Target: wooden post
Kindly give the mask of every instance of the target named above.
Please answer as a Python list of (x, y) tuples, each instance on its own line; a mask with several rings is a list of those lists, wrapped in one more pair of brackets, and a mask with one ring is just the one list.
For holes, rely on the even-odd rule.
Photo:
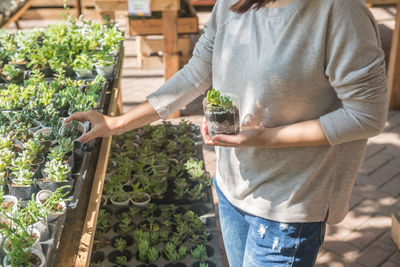
[(388, 73), (388, 91), (390, 99), (389, 109), (400, 109), (400, 2), (397, 6), (396, 22), (392, 40), (390, 56), (389, 62)]
[[(176, 73), (179, 69), (179, 64), (178, 41), (178, 25), (177, 18), (178, 20), (178, 15), (176, 10), (167, 10), (162, 12), (162, 24), (164, 40), (164, 76), (165, 82)], [(173, 114), (169, 117), (175, 118), (180, 116), (180, 112), (178, 111)]]
[(78, 11), (78, 18), (82, 13), (82, 5), (81, 0), (76, 0), (76, 4)]

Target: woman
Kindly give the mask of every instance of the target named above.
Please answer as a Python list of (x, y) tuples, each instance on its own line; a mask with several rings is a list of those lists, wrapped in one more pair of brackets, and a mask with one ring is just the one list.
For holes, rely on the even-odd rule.
[(218, 90), (237, 94), (240, 98), (240, 117), (244, 126), (238, 135), (217, 135), (211, 140), (207, 133), (207, 126), (203, 124), (203, 136), (206, 143), (215, 146), (217, 158), (217, 170), (215, 184), (219, 198), (219, 213), (223, 237), (230, 266), (312, 266), (323, 241), (326, 223), (337, 224), (345, 217), (352, 188), (369, 137), (376, 135), (383, 129), (387, 112), (387, 85), (384, 61), (376, 22), (362, 0), (240, 0), (218, 0), (210, 18), (188, 64), (148, 98), (147, 102), (119, 117), (112, 118), (93, 112), (73, 114), (68, 120), (90, 120), (94, 128), (79, 141), (86, 142), (95, 137), (117, 135), (167, 116), (205, 92), (211, 85)]

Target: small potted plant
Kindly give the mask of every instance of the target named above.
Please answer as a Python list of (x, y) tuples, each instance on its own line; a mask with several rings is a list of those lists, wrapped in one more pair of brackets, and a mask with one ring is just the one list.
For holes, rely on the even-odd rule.
[(4, 256), (3, 265), (4, 267), (19, 266), (30, 266), (41, 267), (45, 266), (46, 262), (46, 258), (42, 252), (36, 249), (25, 250), (21, 249), (16, 249)]
[(38, 180), (37, 183), (41, 190), (45, 189), (49, 190), (53, 192), (58, 188), (66, 185), (73, 186), (74, 180), (70, 179), (71, 177), (71, 170), (69, 165), (64, 163), (60, 160), (56, 158), (46, 162), (45, 167), (42, 171), (43, 179)]
[(77, 139), (78, 138), (82, 135), (86, 133), (86, 128), (84, 124), (80, 122), (76, 121), (72, 121), (61, 126), (59, 130), (59, 135), (65, 138), (70, 138), (73, 140)]
[(120, 206), (129, 206), (130, 198), (130, 197), (129, 193), (125, 192), (123, 189), (122, 185), (115, 187), (110, 198), (110, 200), (113, 205)]
[(23, 81), (23, 77), (24, 73), (23, 70), (15, 66), (10, 64), (6, 64), (3, 68), (2, 67), (1, 74), (4, 80), (8, 83), (20, 83)]
[(11, 176), (15, 178), (11, 178), (11, 183), (8, 184), (9, 193), (19, 199), (21, 198), (24, 202), (30, 199), (35, 190), (35, 182), (32, 178), (34, 174), (33, 172), (28, 169), (28, 167), (19, 167), (18, 169), (12, 172)]
[(0, 213), (4, 213), (11, 217), (15, 215), (17, 213), (18, 207), (18, 200), (15, 196), (9, 195), (4, 195), (4, 191), (0, 191)]
[(72, 199), (68, 198), (63, 198), (68, 194), (68, 190), (65, 194), (65, 189), (69, 189), (70, 189), (71, 186), (67, 185), (59, 188), (54, 192), (47, 190), (42, 190), (37, 193), (36, 198), (36, 202), (41, 205), (46, 209), (48, 210), (49, 214), (47, 218), (47, 222), (52, 222), (62, 215), (65, 214), (66, 210), (66, 201), (70, 201)]
[(93, 72), (92, 70), (93, 68), (93, 64), (91, 60), (87, 54), (85, 53), (84, 53), (77, 55), (77, 56), (73, 62), (72, 64), (73, 70), (74, 70), (77, 77), (80, 78), (88, 78), (93, 76)]
[(130, 193), (130, 198), (131, 202), (134, 206), (143, 207), (147, 206), (150, 202), (151, 198), (150, 195), (139, 188), (140, 184), (138, 183), (132, 185), (132, 190)]
[(232, 94), (225, 94), (221, 95), (220, 91), (213, 89), (207, 92), (207, 97), (203, 101), (203, 107), (209, 133), (211, 137), (212, 137), (218, 134), (238, 134), (240, 130), (239, 109), (239, 101), (238, 97)]
[(205, 171), (203, 167), (203, 161), (201, 160), (195, 160), (192, 156), (185, 164), (185, 168), (186, 170), (189, 175), (189, 179), (195, 182), (198, 182), (205, 178)]
[(113, 74), (115, 64), (114, 62), (114, 58), (107, 53), (101, 52), (100, 53), (96, 53), (94, 56), (94, 62), (96, 69), (97, 74), (106, 77), (111, 77)]

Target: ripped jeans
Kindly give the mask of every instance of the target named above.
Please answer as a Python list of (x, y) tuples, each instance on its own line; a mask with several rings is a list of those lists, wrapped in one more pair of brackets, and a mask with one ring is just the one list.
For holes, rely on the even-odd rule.
[(282, 223), (265, 219), (251, 215), (235, 207), (227, 200), (218, 187), (214, 176), (214, 183), (218, 196), (219, 216), (224, 244), (230, 267), (277, 267), (290, 266), (309, 267), (314, 266), (319, 249), (322, 244), (324, 239), (326, 222), (297, 223)]

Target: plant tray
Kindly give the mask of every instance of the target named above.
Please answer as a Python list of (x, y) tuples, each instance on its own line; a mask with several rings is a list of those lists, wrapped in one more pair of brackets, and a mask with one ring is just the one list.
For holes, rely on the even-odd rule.
[[(208, 242), (204, 243), (206, 247), (213, 252), (207, 261), (216, 266), (223, 266), (221, 256), (219, 241), (220, 234), (217, 227), (215, 214), (212, 202), (208, 201), (204, 203), (189, 205), (177, 205), (186, 211), (191, 210), (199, 211), (198, 215), (206, 225), (205, 230), (211, 234), (212, 238)], [(91, 263), (94, 266), (112, 266), (116, 264), (111, 261), (112, 255), (116, 250), (111, 244), (97, 249), (93, 248), (91, 259)], [(101, 234), (101, 238), (111, 241), (112, 239), (122, 235), (114, 231), (114, 227), (119, 221), (115, 214), (127, 208), (123, 208), (114, 206), (101, 206), (113, 214), (110, 218), (111, 228), (108, 232)], [(139, 261), (136, 256), (138, 249), (137, 245), (134, 241), (131, 245), (126, 248), (131, 258), (126, 264), (128, 266), (140, 266), (145, 263)], [(197, 260), (192, 258), (190, 254), (190, 250), (197, 245), (189, 240), (187, 240), (183, 243), (188, 249), (188, 253), (184, 259), (179, 261), (189, 267), (193, 265)], [(154, 246), (160, 250), (160, 256), (156, 262), (151, 262), (156, 266), (164, 266), (171, 262), (164, 257), (162, 253), (165, 246), (164, 242), (160, 242)], [(136, 229), (138, 229), (138, 225), (146, 219), (138, 215), (133, 221), (135, 225), (131, 233)], [(104, 260), (94, 265), (94, 258), (103, 257), (99, 255), (104, 255)], [(133, 239), (133, 234), (123, 235), (128, 237), (129, 239)], [(160, 209), (168, 205), (159, 205)], [(159, 216), (157, 220), (161, 220)]]

